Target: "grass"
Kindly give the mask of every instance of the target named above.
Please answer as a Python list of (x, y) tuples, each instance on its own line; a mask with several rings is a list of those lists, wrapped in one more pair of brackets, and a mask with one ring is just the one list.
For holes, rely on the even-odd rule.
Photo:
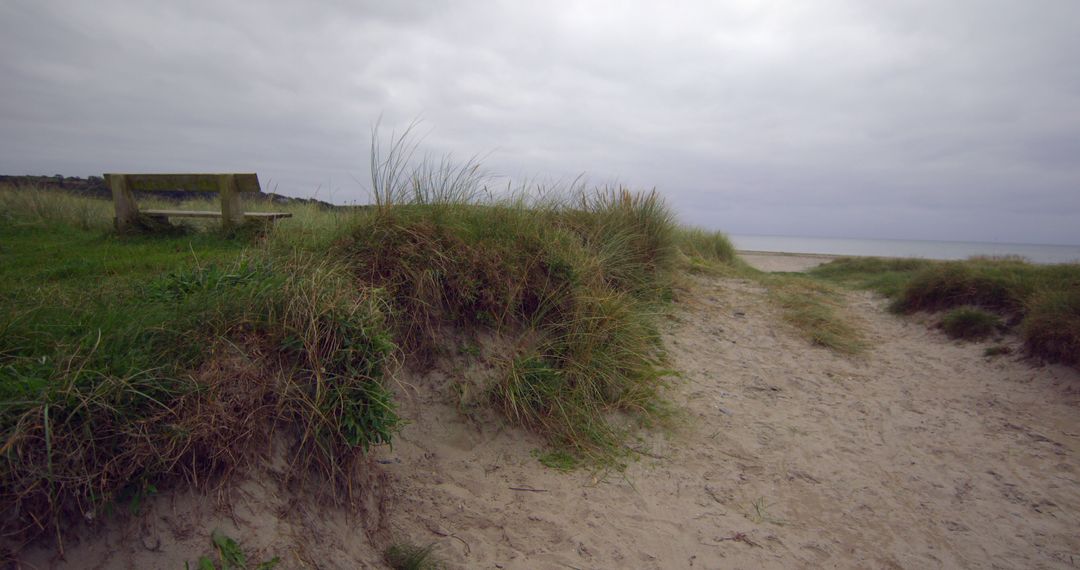
[[(201, 487), (247, 464), (272, 430), (295, 435), (293, 464), (297, 475), (316, 473), (335, 484), (323, 488), (348, 495), (353, 467), (369, 446), (388, 442), (399, 422), (381, 377), (395, 354), (386, 300), (376, 290), (360, 288), (344, 265), (295, 247), (237, 240), (207, 225), (154, 236), (117, 237), (110, 229), (111, 206), (105, 201), (34, 189), (1, 188), (0, 193), (0, 397), (0, 529), (9, 538), (31, 538), (51, 529), (58, 537), (63, 521), (99, 519), (125, 503), (135, 505), (146, 489), (182, 482)], [(289, 240), (317, 246), (309, 237), (337, 224), (340, 216), (328, 212), (322, 220), (299, 208)]]
[[(349, 496), (355, 467), (371, 446), (389, 443), (400, 424), (386, 379), (404, 360), (420, 366), (458, 348), (494, 334), (506, 347), (490, 364), (499, 374), (481, 390), (480, 402), (548, 438), (553, 464), (620, 466), (630, 432), (664, 421), (671, 409), (660, 394), (668, 373), (657, 327), (681, 268), (731, 263), (730, 245), (722, 234), (679, 229), (660, 195), (609, 188), (537, 196), (521, 192), (497, 198), (487, 192), (477, 163), (409, 166), (409, 147), (395, 140), (386, 156), (374, 156), (375, 207), (327, 210), (310, 205), (256, 205), (252, 209), (283, 209), (295, 215), (266, 231), (224, 235), (215, 223), (192, 223), (161, 235), (116, 236), (108, 201), (30, 188), (0, 189), (0, 534), (19, 541), (50, 533), (60, 539), (72, 521), (99, 519), (158, 490), (178, 485), (206, 487), (257, 460), (272, 432), (290, 437), (294, 477), (319, 477), (334, 497)], [(197, 203), (180, 208), (213, 210), (213, 204)]]
[(263, 430), (277, 429), (297, 434), (295, 464), (300, 472), (313, 469), (347, 490), (352, 466), (367, 447), (388, 441), (398, 422), (380, 379), (394, 347), (386, 321), (386, 304), (376, 291), (360, 289), (342, 268), (299, 255), (273, 256), (215, 234), (120, 239), (108, 233), (40, 220), (0, 224), (0, 332), (0, 452), (0, 505), (4, 509), (4, 534), (27, 537), (60, 526), (61, 519), (102, 517), (119, 500), (165, 482), (183, 480), (197, 486), (244, 465)]
[(798, 274), (768, 274), (757, 277), (768, 289), (768, 298), (781, 309), (784, 320), (790, 324), (813, 345), (830, 349), (842, 354), (853, 355), (861, 353), (867, 346), (863, 334), (846, 312), (842, 296), (836, 288), (829, 285)]
[(873, 290), (888, 297), (894, 297), (901, 293), (914, 273), (931, 266), (936, 262), (920, 259), (905, 259), (862, 257), (848, 257), (837, 259), (812, 269), (810, 275), (828, 281), (851, 287)]
[(767, 502), (766, 498), (763, 496), (754, 500), (748, 509), (743, 513), (748, 519), (757, 524), (767, 523), (779, 526), (784, 526), (786, 522), (773, 516), (769, 513), (769, 509), (772, 505)]
[(977, 308), (967, 307), (961, 307), (948, 311), (941, 321), (940, 325), (943, 331), (950, 337), (955, 339), (976, 340), (984, 339), (1003, 329), (1004, 324), (1001, 318), (996, 315)]
[[(945, 319), (955, 324), (958, 335), (967, 323), (979, 322), (977, 329), (985, 333), (997, 323), (985, 313), (996, 315), (1007, 329), (1019, 332), (1026, 354), (1050, 361), (1080, 366), (1080, 264), (1035, 265), (1016, 258), (975, 258), (964, 261), (937, 262), (925, 260), (847, 258), (837, 260), (814, 269), (810, 273), (813, 277), (843, 285), (873, 289), (893, 299), (892, 310), (902, 313), (921, 311), (946, 311), (964, 307), (969, 309)], [(975, 316), (974, 309), (980, 310), (983, 316)]]
[(398, 543), (388, 547), (384, 554), (384, 558), (392, 570), (436, 570), (444, 566), (434, 555), (434, 544), (425, 547), (421, 547), (408, 543)]
[(681, 227), (676, 229), (674, 236), (676, 246), (682, 258), (684, 268), (693, 272), (712, 273), (718, 268), (734, 266), (738, 263), (735, 249), (729, 238), (724, 233), (689, 227)]
[(662, 411), (658, 394), (664, 370), (655, 319), (663, 303), (670, 298), (670, 282), (674, 261), (670, 216), (655, 194), (635, 195), (624, 192), (603, 192), (574, 201), (573, 206), (529, 205), (524, 202), (400, 204), (382, 208), (362, 221), (336, 245), (334, 256), (348, 261), (356, 278), (366, 286), (385, 291), (395, 315), (395, 336), (413, 361), (430, 362), (445, 352), (444, 335), (449, 328), (471, 335), (493, 334), (511, 341), (500, 381), (489, 387), (489, 400), (513, 421), (546, 434), (553, 444), (598, 461), (612, 456), (619, 447), (625, 431), (604, 418), (614, 410), (629, 412), (644, 420), (658, 418)]
[[(237, 541), (216, 529), (211, 535), (211, 543), (214, 549), (214, 556), (200, 556), (194, 568), (200, 570), (270, 570), (277, 567), (282, 560), (276, 556), (269, 560), (254, 564), (249, 564), (244, 550)], [(185, 570), (192, 570), (192, 566), (185, 561)]]

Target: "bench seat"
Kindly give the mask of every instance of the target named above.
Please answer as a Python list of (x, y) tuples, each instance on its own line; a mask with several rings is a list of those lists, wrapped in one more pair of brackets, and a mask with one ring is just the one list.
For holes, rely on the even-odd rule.
[[(151, 216), (166, 217), (182, 217), (205, 218), (220, 218), (224, 215), (219, 211), (198, 211), (176, 210), (140, 210), (141, 213)], [(246, 218), (254, 218), (271, 220), (292, 217), (292, 213), (276, 212), (245, 212), (241, 215)]]

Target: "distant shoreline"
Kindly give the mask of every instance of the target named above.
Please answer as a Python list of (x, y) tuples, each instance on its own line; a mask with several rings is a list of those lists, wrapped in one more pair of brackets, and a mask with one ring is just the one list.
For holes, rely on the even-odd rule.
[[(741, 250), (736, 250), (737, 255), (774, 256), (801, 257), (812, 258), (817, 258), (829, 260), (836, 259), (842, 257), (868, 257), (868, 256), (837, 254), (807, 253), (773, 251), (751, 250)], [(873, 256), (876, 257), (887, 257), (885, 256)]]
[(1020, 257), (1037, 264), (1080, 263), (1080, 245), (1017, 244), (907, 240), (853, 239), (829, 238), (797, 238), (777, 236), (750, 236), (728, 235), (737, 251), (755, 255), (821, 255), (834, 257), (850, 257), (914, 258), (933, 260), (962, 260), (974, 257)]

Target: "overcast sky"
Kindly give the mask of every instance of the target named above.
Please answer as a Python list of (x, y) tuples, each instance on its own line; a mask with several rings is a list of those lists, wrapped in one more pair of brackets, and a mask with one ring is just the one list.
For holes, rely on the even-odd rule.
[(661, 190), (684, 222), (738, 234), (959, 240), (1080, 244), (1080, 0), (878, 0), (630, 2), (179, 1), (175, 2), (6, 0), (0, 3), (0, 174), (99, 175), (106, 171), (257, 171), (268, 190), (341, 202), (368, 202), (367, 159), (370, 130), (381, 114), (384, 133), (422, 117), (423, 149), (433, 154), (486, 155), (485, 166), (497, 176), (558, 181), (586, 173), (590, 181)]

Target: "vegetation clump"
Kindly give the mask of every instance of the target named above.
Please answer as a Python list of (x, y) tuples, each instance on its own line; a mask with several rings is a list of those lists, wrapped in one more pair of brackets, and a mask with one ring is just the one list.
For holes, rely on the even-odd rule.
[(980, 340), (995, 334), (1004, 326), (1000, 317), (977, 308), (967, 307), (961, 307), (949, 311), (942, 319), (940, 325), (943, 330), (950, 338), (970, 340)]
[(452, 328), (470, 334), (488, 333), (512, 340), (513, 350), (502, 364), (502, 379), (488, 387), (488, 398), (511, 420), (545, 434), (553, 444), (600, 461), (610, 460), (621, 447), (624, 430), (605, 419), (613, 411), (625, 411), (647, 422), (662, 415), (658, 390), (665, 372), (655, 316), (670, 297), (670, 282), (675, 261), (674, 222), (656, 193), (633, 194), (624, 190), (603, 190), (562, 203), (529, 204), (522, 200), (481, 202), (381, 200), (382, 206), (361, 221), (337, 246), (338, 256), (348, 260), (359, 284), (385, 291), (394, 312), (396, 338), (417, 362), (429, 361), (441, 351), (445, 331)]
[(959, 335), (979, 331), (987, 336), (1001, 323), (1001, 328), (1018, 329), (1028, 354), (1053, 362), (1080, 365), (1080, 264), (1035, 265), (1016, 258), (974, 258), (964, 261), (937, 262), (924, 260), (886, 260), (864, 258), (860, 259), (840, 259), (812, 270), (810, 275), (839, 283), (878, 290), (893, 299), (892, 309), (898, 312), (939, 311), (967, 307), (960, 315), (946, 319)]
[(693, 271), (706, 271), (718, 265), (732, 265), (738, 262), (735, 249), (729, 238), (721, 232), (711, 231), (692, 227), (690, 228), (678, 228), (675, 233), (675, 240), (679, 251), (686, 261), (686, 265)]
[(397, 543), (388, 547), (384, 553), (384, 558), (392, 570), (437, 570), (443, 566), (434, 554), (434, 544), (422, 547), (409, 543)]
[(868, 346), (862, 333), (845, 313), (842, 300), (835, 289), (826, 284), (798, 275), (772, 275), (759, 278), (769, 287), (769, 299), (780, 307), (784, 320), (791, 324), (813, 345), (830, 349), (842, 354), (854, 355), (863, 351)]
[(1021, 336), (1025, 345), (1032, 353), (1049, 360), (1075, 365), (1080, 364), (1080, 279), (1072, 289), (1062, 290), (1040, 291), (1028, 300), (1026, 317), (1021, 325)]

